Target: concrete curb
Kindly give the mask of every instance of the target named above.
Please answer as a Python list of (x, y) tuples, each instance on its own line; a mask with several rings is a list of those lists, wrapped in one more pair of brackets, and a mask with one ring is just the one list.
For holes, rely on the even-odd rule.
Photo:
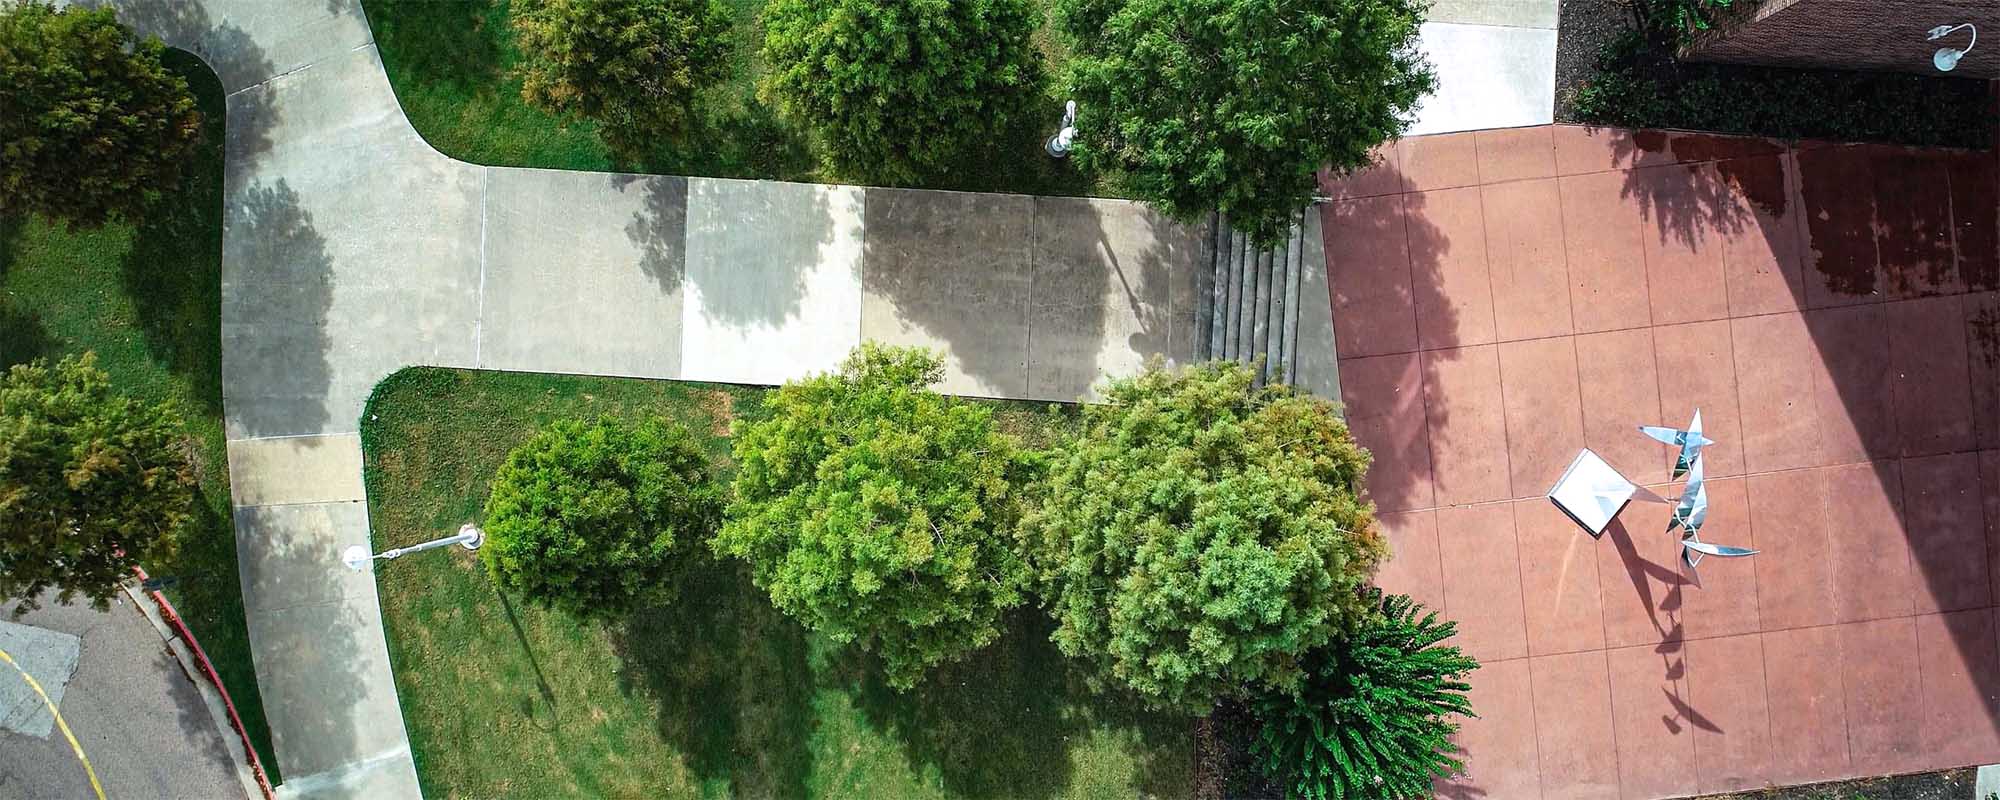
[(122, 588), (162, 638), (182, 670), (199, 693), (214, 725), (232, 759), (237, 777), (247, 800), (270, 800), (271, 796), (263, 791), (251, 768), (242, 733), (231, 726), (223, 697), (218, 688), (208, 681), (186, 644), (165, 621), (158, 606), (128, 582)]

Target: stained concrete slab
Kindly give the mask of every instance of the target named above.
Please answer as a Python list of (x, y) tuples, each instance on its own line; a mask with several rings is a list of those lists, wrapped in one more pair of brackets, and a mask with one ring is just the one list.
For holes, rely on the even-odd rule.
[(481, 286), (478, 363), (481, 368), (665, 378), (680, 376), (687, 179), (546, 170), (490, 169), (485, 192), (485, 271)]
[(682, 376), (689, 380), (773, 384), (833, 369), (861, 341), (864, 191), (857, 187), (697, 178), (690, 181), (687, 208), (687, 275), (683, 316)]
[(479, 275), (481, 206), (486, 170), (440, 157), (408, 128), (373, 47), (368, 45), (272, 80), (229, 97), (222, 280), (223, 382), (229, 438), (355, 432), (362, 406), (374, 383), (399, 367), (415, 364), (469, 366), (473, 363)]
[(1336, 342), (1320, 213), (1306, 213), (1304, 217), (1303, 246), (1298, 315), (1297, 348), (1294, 354), (1295, 374), (1293, 385), (1318, 397), (1339, 403), (1340, 397)]
[(1553, 120), (1555, 49), (1557, 33), (1553, 27), (1517, 27), (1432, 21), (1420, 26), (1421, 49), (1437, 72), (1437, 91), (1421, 100), (1408, 135), (1548, 124)]
[(233, 506), (246, 506), (359, 501), (366, 499), (362, 477), (362, 451), (358, 434), (339, 434), (328, 436), (304, 436), (228, 441), (227, 448), (231, 476), (231, 495)]
[(1431, 22), (1474, 24), (1548, 29), (1552, 30), (1558, 28), (1560, 0), (1434, 0), (1424, 20)]
[(861, 338), (899, 345), (932, 347), (947, 356), (945, 379), (938, 388), (946, 393), (990, 397), (1027, 397), (1028, 386), (1033, 199), (1027, 196), (869, 188), (866, 203), (865, 264), (861, 321)]
[(1206, 230), (1183, 226), (1134, 202), (1072, 198), (1034, 198), (1033, 207), (1027, 398), (1067, 401), (1094, 397), (1103, 379), (1135, 374), (1155, 355), (1171, 363), (1186, 363), (1194, 359), (1195, 286), (1205, 254), (1201, 246)]
[(0, 731), (42, 738), (48, 738), (54, 730), (54, 717), (48, 712), (48, 704), (53, 703), (60, 709), (64, 694), (79, 662), (81, 639), (77, 636), (39, 627), (0, 620), (0, 651), (6, 652), (21, 672), (33, 678), (42, 691), (39, 695), (13, 667), (0, 666)]

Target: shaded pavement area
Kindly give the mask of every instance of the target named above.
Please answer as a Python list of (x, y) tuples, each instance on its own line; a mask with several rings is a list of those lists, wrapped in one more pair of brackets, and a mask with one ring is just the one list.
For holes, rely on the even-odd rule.
[[(1995, 155), (1608, 130), (1555, 126), (1412, 138), (1385, 146), (1381, 166), (1326, 187), (1337, 201), (1322, 206), (1343, 390), (1352, 429), (1376, 457), (1369, 483), (1395, 554), (1378, 579), (1459, 621), (1459, 643), (1486, 665), (1471, 677), (1476, 718), (1463, 724), (1467, 773), (1437, 786), (1444, 798), (1656, 798), (2000, 762), (2000, 649), (1995, 626), (2000, 526), (2000, 231)], [(1542, 498), (1580, 447), (1591, 447), (1629, 476), (1671, 496), (1671, 452), (1634, 430), (1640, 424), (1684, 425), (1698, 407), (1708, 427), (1712, 506), (1704, 539), (1762, 550), (1752, 559), (1705, 561), (1697, 587), (1679, 564), (1664, 505), (1633, 504), (1602, 540), (1593, 540)]]
[[(121, 595), (106, 612), (57, 604), (51, 596), (43, 598), (44, 607), (21, 617), (0, 616), (19, 628), (0, 632), (0, 642), (50, 696), (87, 757), (108, 798), (243, 798), (237, 765), (197, 689), (142, 612)], [(83, 766), (34, 693), (14, 690), (26, 684), (12, 667), (0, 663), (0, 698), (24, 700), (30, 713), (9, 718), (25, 725), (0, 724), (0, 798), (86, 798), (94, 796)], [(11, 611), (12, 601), (0, 604)]]

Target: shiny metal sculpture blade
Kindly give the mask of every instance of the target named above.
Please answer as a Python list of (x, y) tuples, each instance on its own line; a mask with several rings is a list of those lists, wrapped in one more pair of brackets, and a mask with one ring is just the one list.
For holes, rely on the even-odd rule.
[(1704, 554), (1722, 557), (1743, 557), (1757, 554), (1759, 551), (1753, 549), (1713, 544), (1694, 539), (1683, 540), (1684, 548)]
[(1703, 435), (1700, 410), (1696, 409), (1687, 429), (1678, 429), (1659, 426), (1640, 426), (1639, 430), (1649, 437), (1664, 444), (1678, 448), (1676, 463), (1672, 477), (1678, 478), (1692, 468), (1702, 448), (1716, 443)]

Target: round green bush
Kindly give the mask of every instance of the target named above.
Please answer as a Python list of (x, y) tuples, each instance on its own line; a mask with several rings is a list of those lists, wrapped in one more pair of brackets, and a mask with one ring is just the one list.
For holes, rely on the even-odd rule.
[(163, 44), (155, 37), (138, 38), (107, 8), (91, 10), (73, 6), (59, 11), (44, 2), (0, 5), (0, 214), (38, 213), (82, 225), (98, 225), (115, 216), (133, 218), (179, 181), (182, 165), (191, 162), (202, 135), (201, 118), (186, 81), (162, 66)]
[(176, 547), (176, 531), (189, 516), (195, 483), (182, 421), (171, 407), (144, 404), (112, 393), (108, 374), (96, 368), (94, 355), (87, 354), (50, 365), (42, 361), (14, 366), (0, 378), (0, 598), (15, 598), (23, 608), (34, 609), (36, 595), (55, 588), (62, 603), (80, 594), (102, 609), (132, 575), (131, 568), (169, 557)]
[(1155, 368), (1109, 385), (1102, 403), (1085, 407), (1083, 432), (1050, 453), (1040, 506), (1025, 519), (1020, 531), (1059, 627), (1052, 637), (1063, 652), (1092, 664), (1099, 679), (1128, 686), (1154, 705), (1206, 716), (1218, 699), (1261, 689), (1294, 690), (1305, 677), (1300, 659), (1364, 615), (1357, 593), (1384, 554), (1370, 506), (1357, 497), (1368, 460), (1330, 404), (1280, 387), (1254, 388), (1250, 369), (1230, 361), (1179, 370)]
[(1040, 21), (1032, 0), (774, 0), (761, 12), (766, 34), (762, 53), (769, 70), (760, 89), (784, 114), (809, 128), (838, 178), (905, 184), (936, 174), (951, 165), (956, 156), (1000, 131), (1040, 77), (1038, 56), (1030, 40)]
[(1266, 243), (1277, 242), (1317, 191), (1316, 173), (1323, 168), (1345, 171), (1368, 165), (1373, 147), (1402, 134), (1416, 104), (1436, 83), (1417, 46), (1426, 1), (1411, 0), (1055, 0), (1056, 27), (1073, 53), (1065, 79), (1079, 104), (1075, 158), (1082, 168), (1114, 175), (1125, 191), (1188, 223), (1216, 210), (1228, 215), (1233, 226)]
[(853, 352), (840, 372), (791, 383), (765, 397), (762, 420), (740, 425), (734, 436), (735, 498), (714, 549), (748, 562), (754, 579), (780, 610), (838, 642), (852, 642), (882, 657), (889, 685), (907, 690), (932, 666), (964, 657), (999, 637), (1004, 612), (1023, 603), (1024, 565), (1012, 546), (1011, 531), (1018, 517), (1019, 446), (995, 428), (989, 408), (940, 395), (926, 388), (942, 377), (942, 361), (924, 350), (881, 347), (870, 343)]
[(521, 57), (517, 70), (524, 100), (552, 112), (600, 122), (602, 135), (613, 150), (640, 151), (661, 136), (676, 137), (688, 128), (696, 93), (728, 76), (732, 14), (723, 0), (511, 0), (510, 15)]
[(512, 451), (495, 477), (485, 511), (482, 559), (502, 588), (515, 591), (540, 604), (583, 617), (615, 617), (668, 595), (693, 547), (712, 533), (723, 509), (722, 488), (712, 479), (704, 454), (686, 427), (654, 419), (630, 426), (608, 417), (592, 422), (573, 420), (552, 423)]

